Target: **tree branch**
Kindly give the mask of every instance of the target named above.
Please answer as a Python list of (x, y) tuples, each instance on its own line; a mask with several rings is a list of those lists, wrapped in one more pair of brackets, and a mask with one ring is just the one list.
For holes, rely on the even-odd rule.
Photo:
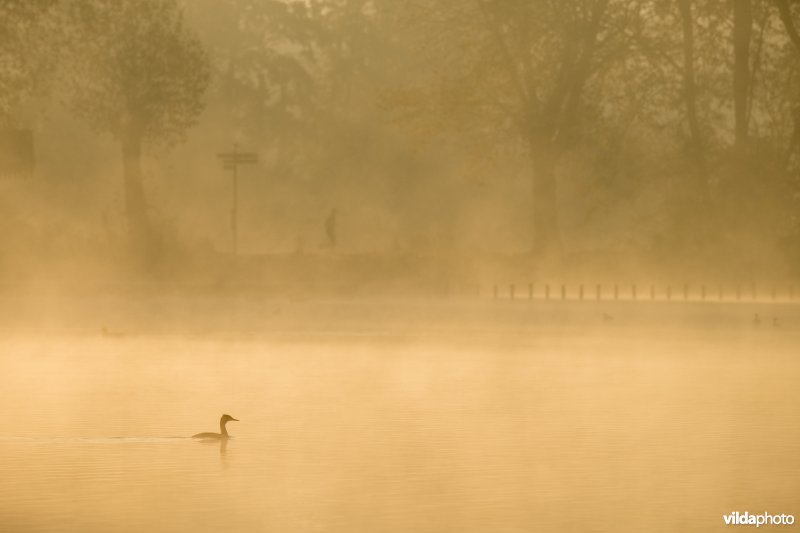
[(779, 15), (790, 39), (800, 53), (800, 38), (792, 20), (790, 6), (788, 0), (773, 0), (778, 9)]

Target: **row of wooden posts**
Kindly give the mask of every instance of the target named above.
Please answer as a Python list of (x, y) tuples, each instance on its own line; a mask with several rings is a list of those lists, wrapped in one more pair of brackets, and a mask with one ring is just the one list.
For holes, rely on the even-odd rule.
[[(795, 301), (796, 294), (793, 286), (771, 286), (766, 293), (760, 292), (756, 285), (728, 287), (729, 292), (721, 285), (710, 286), (702, 285), (693, 287), (688, 284), (673, 286), (668, 284), (661, 289), (654, 285), (645, 286), (642, 292), (637, 284), (604, 286), (599, 283), (587, 289), (582, 283), (576, 287), (577, 291), (569, 292), (567, 284), (543, 284), (537, 295), (536, 286), (530, 283), (520, 291), (515, 283), (504, 286), (496, 284), (492, 287), (492, 299), (564, 300), (576, 299), (581, 301), (592, 298), (598, 301), (606, 299), (619, 300), (655, 300), (670, 301), (674, 300), (725, 301), (757, 301), (770, 300)], [(481, 288), (479, 285), (476, 290), (479, 297), (481, 296)]]

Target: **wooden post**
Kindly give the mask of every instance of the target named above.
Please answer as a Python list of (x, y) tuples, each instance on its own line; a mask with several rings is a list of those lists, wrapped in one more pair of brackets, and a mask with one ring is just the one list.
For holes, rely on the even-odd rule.
[(515, 285), (513, 284), (512, 283), (509, 287), (509, 292), (510, 300), (514, 300), (515, 298)]
[(684, 298), (685, 301), (688, 300), (689, 289), (688, 284), (684, 284), (683, 290)]
[(549, 284), (546, 284), (545, 287), (545, 299), (548, 300), (550, 299), (550, 288)]
[(650, 298), (651, 300), (655, 300), (655, 287), (656, 286), (652, 285), (650, 287)]
[(706, 297), (706, 290), (705, 285), (701, 285), (701, 300), (704, 301), (705, 301)]
[(566, 298), (566, 286), (562, 284), (561, 287), (561, 300), (565, 300)]
[(615, 284), (614, 287), (614, 299), (617, 300), (618, 300), (619, 296), (618, 285)]
[(583, 301), (584, 299), (584, 288), (583, 284), (580, 284), (579, 287), (579, 297), (580, 301)]
[(672, 286), (668, 285), (666, 294), (668, 302), (670, 299), (671, 301), (671, 287)]

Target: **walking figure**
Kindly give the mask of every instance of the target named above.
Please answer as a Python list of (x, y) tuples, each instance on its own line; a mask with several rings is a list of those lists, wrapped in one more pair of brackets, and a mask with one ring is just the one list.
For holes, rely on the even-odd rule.
[(328, 241), (328, 245), (331, 251), (335, 250), (336, 245), (337, 215), (337, 210), (333, 208), (327, 217), (325, 221), (325, 226), (326, 234)]

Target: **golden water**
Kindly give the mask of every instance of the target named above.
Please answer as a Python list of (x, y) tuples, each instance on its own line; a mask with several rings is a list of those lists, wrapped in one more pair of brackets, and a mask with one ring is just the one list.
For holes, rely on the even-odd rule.
[[(653, 328), (572, 324), (532, 328), (465, 328), (268, 332), (261, 334), (132, 334), (121, 338), (85, 332), (15, 332), (0, 338), (0, 531), (139, 532), (159, 531), (298, 532), (491, 532), (570, 531), (659, 532), (725, 530), (721, 515), (736, 511), (800, 514), (800, 339), (793, 328), (752, 330), (721, 320), (709, 329), (673, 325)], [(226, 445), (199, 443), (185, 437), (201, 431), (216, 431), (222, 412), (242, 420), (227, 425), (233, 437)]]

